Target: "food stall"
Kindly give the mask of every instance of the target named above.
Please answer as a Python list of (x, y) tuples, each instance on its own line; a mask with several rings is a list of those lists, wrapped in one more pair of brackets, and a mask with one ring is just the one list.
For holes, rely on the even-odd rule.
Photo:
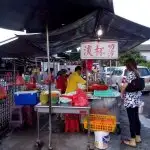
[[(51, 113), (60, 114), (78, 114), (85, 117), (83, 119), (81, 122), (84, 124), (84, 128), (88, 130), (88, 143), (87, 147), (88, 149), (92, 149), (92, 147), (90, 141), (90, 132), (94, 130), (96, 136), (97, 132), (104, 132), (103, 134), (109, 131), (114, 132), (115, 131), (119, 116), (119, 101), (120, 93), (111, 88), (103, 82), (96, 82), (99, 81), (99, 74), (96, 72), (92, 75), (93, 77), (89, 77), (90, 70), (86, 69), (88, 71), (86, 72), (87, 78), (87, 90), (86, 95), (89, 102), (88, 104), (82, 106), (74, 105), (73, 106), (72, 100), (73, 102), (72, 95), (65, 94), (61, 95), (60, 91), (58, 89), (52, 90), (50, 95), (49, 91), (43, 91), (43, 93), (40, 98), (41, 102), (39, 103), (35, 106), (35, 110), (37, 114), (37, 137), (36, 146), (39, 147), (43, 144), (40, 138), (40, 115), (43, 114), (49, 114), (49, 104), (47, 103), (51, 102)], [(87, 60), (91, 59), (116, 59), (118, 56), (118, 43), (114, 41), (104, 42), (94, 41), (96, 42), (89, 43), (91, 42), (81, 44), (81, 59), (83, 59), (87, 61), (85, 62), (89, 62)], [(103, 117), (103, 118), (96, 119), (96, 125), (91, 118), (94, 116)], [(99, 149), (104, 146), (102, 145), (99, 146), (99, 143), (95, 141), (95, 147), (99, 148)], [(49, 140), (49, 147), (51, 144), (51, 134), (53, 133), (50, 133)], [(52, 132), (52, 126), (50, 123), (49, 128), (50, 128), (50, 132)], [(51, 98), (50, 102), (48, 96), (49, 94)], [(99, 83), (97, 84), (90, 84), (92, 83)], [(107, 126), (108, 121), (109, 120), (110, 122)], [(79, 93), (78, 92), (77, 90), (75, 94)], [(93, 80), (94, 81), (89, 80), (92, 78)], [(80, 85), (80, 86), (82, 90), (82, 86)], [(44, 95), (46, 96), (44, 99)], [(95, 51), (96, 48), (96, 53)]]
[[(37, 118), (37, 135), (36, 146), (37, 148), (41, 147), (42, 143), (40, 136), (40, 118), (41, 114), (49, 114), (49, 102), (51, 102), (51, 113), (58, 114), (78, 114), (84, 118), (81, 117), (81, 122), (84, 126), (84, 127), (88, 132), (88, 143), (87, 145), (88, 149), (92, 149), (90, 141), (90, 132), (93, 131), (98, 135), (97, 132), (104, 132), (108, 130), (112, 132), (115, 128), (118, 121), (118, 115), (119, 117), (118, 108), (119, 102), (118, 98), (120, 95), (118, 92), (112, 89), (107, 85), (105, 83), (103, 79), (103, 75), (99, 72), (95, 70), (94, 71), (89, 69), (88, 64), (88, 60), (112, 59), (117, 59), (117, 43), (112, 41), (110, 42), (99, 42), (96, 41), (91, 43), (90, 42), (81, 44), (81, 59), (86, 61), (86, 72), (87, 88), (86, 95), (89, 102), (84, 105), (72, 105), (71, 100), (67, 102), (66, 98), (64, 101), (64, 95), (61, 95), (59, 89), (52, 88), (52, 83), (49, 89), (43, 87), (43, 82), (35, 83), (30, 81), (28, 82), (20, 81), (23, 79), (16, 78), (15, 87), (22, 87), (19, 92), (18, 89), (15, 94), (15, 102), (16, 106), (28, 106), (26, 105), (34, 106), (36, 112)], [(97, 115), (98, 117), (104, 117), (110, 120), (115, 120), (112, 128), (111, 124), (107, 127), (106, 121), (104, 125), (99, 125), (99, 121), (93, 123), (92, 117)], [(49, 148), (50, 150), (52, 140), (51, 135), (52, 129), (52, 125), (50, 122), (49, 127)], [(96, 141), (94, 145), (98, 148), (101, 146), (97, 146)], [(83, 88), (85, 86), (80, 85), (79, 88)], [(100, 122), (103, 119), (99, 118)], [(39, 103), (39, 97), (41, 101)], [(99, 127), (95, 127), (96, 124)], [(47, 85), (50, 83), (48, 81)], [(93, 61), (90, 62), (93, 63)], [(105, 136), (106, 137), (107, 133)]]

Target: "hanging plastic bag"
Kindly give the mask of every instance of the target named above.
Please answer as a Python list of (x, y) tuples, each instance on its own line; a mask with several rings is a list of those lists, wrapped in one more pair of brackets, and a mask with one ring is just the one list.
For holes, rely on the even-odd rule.
[(25, 83), (25, 82), (22, 76), (17, 75), (16, 78), (16, 85), (24, 85)]
[(34, 77), (31, 77), (29, 83), (27, 83), (27, 88), (28, 90), (32, 90), (36, 88), (36, 81)]
[(92, 71), (93, 64), (93, 60), (88, 60), (83, 62), (83, 67), (85, 70)]
[(78, 89), (76, 94), (74, 95), (73, 96), (72, 105), (75, 106), (82, 106), (80, 107), (84, 106), (87, 106), (89, 104), (88, 99), (88, 98), (85, 92), (80, 89)]
[(6, 72), (5, 74), (5, 78), (6, 76), (7, 78), (12, 76), (12, 73), (10, 72)]
[(7, 93), (4, 87), (0, 86), (0, 100), (5, 99), (7, 97)]
[(86, 67), (88, 71), (92, 71), (93, 64), (93, 60), (87, 60)]

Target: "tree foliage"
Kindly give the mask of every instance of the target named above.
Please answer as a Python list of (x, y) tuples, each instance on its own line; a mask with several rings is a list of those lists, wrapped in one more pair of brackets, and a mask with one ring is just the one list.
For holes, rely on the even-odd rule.
[(121, 65), (125, 65), (126, 60), (130, 58), (134, 58), (138, 65), (146, 66), (146, 67), (150, 68), (150, 62), (148, 62), (143, 58), (144, 57), (140, 55), (140, 52), (135, 49), (132, 50), (127, 52), (126, 52), (120, 55), (119, 60), (119, 64)]

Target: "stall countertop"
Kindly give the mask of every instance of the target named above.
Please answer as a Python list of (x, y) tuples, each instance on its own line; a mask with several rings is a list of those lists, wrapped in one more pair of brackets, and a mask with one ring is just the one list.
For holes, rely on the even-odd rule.
[[(91, 108), (90, 106), (80, 107), (73, 106), (70, 104), (52, 104), (52, 110), (51, 108), (52, 113), (56, 113), (69, 114), (83, 114), (81, 113), (85, 114), (89, 114), (89, 112)], [(41, 105), (41, 103), (37, 104), (35, 107), (35, 111), (39, 112), (40, 113), (49, 113), (49, 105)]]
[[(73, 106), (70, 104), (52, 104), (52, 108), (58, 108), (59, 107), (64, 108), (68, 109), (66, 108), (78, 109), (78, 108), (82, 109), (87, 108), (85, 109), (89, 109), (92, 107), (88, 106), (82, 106), (84, 107), (77, 106)], [(36, 108), (40, 108), (40, 107), (44, 108), (48, 108), (50, 106), (48, 105), (41, 105), (41, 103), (39, 103), (34, 107)]]

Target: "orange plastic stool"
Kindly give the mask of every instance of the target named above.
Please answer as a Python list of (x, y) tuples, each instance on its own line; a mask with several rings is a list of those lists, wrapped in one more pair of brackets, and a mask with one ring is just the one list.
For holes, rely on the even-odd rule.
[(66, 114), (65, 117), (65, 132), (79, 132), (79, 115), (70, 114)]

